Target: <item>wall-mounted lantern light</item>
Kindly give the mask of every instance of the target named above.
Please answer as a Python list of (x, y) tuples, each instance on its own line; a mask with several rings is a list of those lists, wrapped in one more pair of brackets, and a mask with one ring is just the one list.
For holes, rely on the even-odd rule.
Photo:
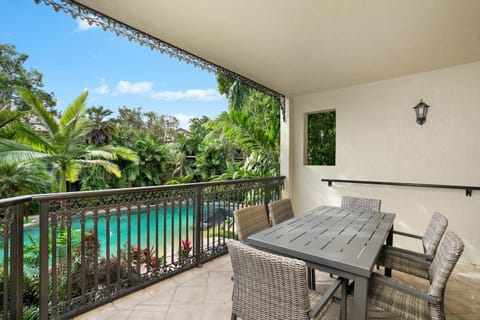
[(428, 109), (430, 106), (423, 102), (422, 98), (419, 103), (414, 107), (416, 114), (416, 122), (421, 125), (422, 125), (426, 122), (426, 118)]

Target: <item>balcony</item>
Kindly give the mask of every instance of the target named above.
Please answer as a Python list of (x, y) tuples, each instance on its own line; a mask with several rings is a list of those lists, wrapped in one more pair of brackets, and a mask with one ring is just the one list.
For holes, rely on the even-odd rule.
[[(37, 273), (39, 282), (38, 315), (44, 318), (65, 319), (75, 317), (79, 319), (144, 319), (152, 316), (156, 319), (229, 319), (231, 310), (232, 272), (230, 260), (225, 247), (225, 238), (234, 237), (233, 223), (229, 223), (228, 212), (247, 205), (262, 203), (278, 199), (283, 187), (284, 177), (223, 182), (72, 193), (40, 195), (2, 200), (1, 205), (3, 243), (2, 260), (3, 272), (2, 276), (3, 286), (2, 308), (3, 318), (18, 318), (20, 314), (33, 311), (31, 285), (23, 275)], [(448, 319), (477, 319), (480, 315), (478, 304), (480, 297), (480, 268), (470, 264), (458, 264), (449, 282), (446, 293), (446, 308)], [(25, 207), (36, 204), (40, 209), (39, 224), (24, 227), (22, 223)], [(317, 289), (326, 289), (331, 279), (327, 274), (317, 272)], [(372, 308), (368, 313), (372, 319), (391, 319), (390, 315)], [(338, 311), (336, 305), (330, 309), (328, 319), (336, 319)], [(31, 248), (36, 244), (39, 251), (37, 256), (32, 256)], [(426, 286), (425, 282), (411, 278), (419, 287)], [(38, 258), (37, 270), (32, 265), (32, 258)], [(32, 243), (36, 231), (39, 241)], [(393, 276), (406, 277), (399, 272)]]
[[(2, 246), (0, 251), (2, 291), (1, 317), (18, 319), (27, 314), (40, 319), (68, 319), (87, 311), (185, 271), (197, 267), (214, 258), (226, 253), (225, 238), (234, 237), (233, 220), (228, 214), (243, 206), (266, 203), (280, 198), (284, 177), (167, 186), (38, 195), (0, 200)], [(35, 206), (39, 208), (38, 223), (24, 228), (23, 217), (27, 207)]]

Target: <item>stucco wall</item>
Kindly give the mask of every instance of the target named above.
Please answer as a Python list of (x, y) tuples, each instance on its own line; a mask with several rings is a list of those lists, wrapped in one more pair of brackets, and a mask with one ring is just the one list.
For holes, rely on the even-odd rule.
[[(352, 184), (335, 184), (331, 187), (321, 182), (321, 178), (372, 180), (480, 186), (480, 62), (378, 82), (313, 94), (289, 97), (288, 124), (283, 126), (281, 130), (290, 130), (289, 134), (282, 133), (290, 142), (282, 141), (282, 152), (286, 152), (289, 144), (290, 155), (284, 155), (283, 159), (291, 162), (282, 166), (283, 174), (287, 175), (289, 182), (289, 195), (293, 199), (295, 211), (299, 213), (322, 204), (339, 205), (341, 195), (352, 195), (382, 199), (382, 211), (397, 213), (395, 229), (422, 234), (433, 211), (439, 211), (449, 218), (449, 229), (458, 233), (466, 243), (462, 262), (480, 264), (480, 191), (474, 191), (472, 197), (466, 197), (463, 190), (430, 189)], [(337, 112), (336, 166), (328, 167), (303, 165), (304, 129), (304, 113), (333, 109)], [(426, 122), (422, 127), (416, 123), (413, 108), (421, 98), (430, 106)], [(414, 243), (396, 238), (395, 243), (412, 248)]]

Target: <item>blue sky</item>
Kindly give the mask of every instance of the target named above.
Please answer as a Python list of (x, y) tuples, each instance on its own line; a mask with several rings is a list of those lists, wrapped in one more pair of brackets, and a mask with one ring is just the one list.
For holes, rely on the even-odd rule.
[(177, 116), (183, 128), (188, 128), (188, 119), (194, 116), (203, 116), (214, 117), (227, 109), (226, 97), (219, 95), (214, 74), (199, 69), (128, 40), (100, 28), (91, 28), (87, 24), (61, 12), (57, 12), (42, 3), (37, 5), (33, 0), (0, 0), (0, 43), (15, 44), (18, 52), (28, 54), (26, 69), (34, 68), (44, 75), (44, 90), (55, 94), (58, 110), (62, 110), (84, 90), (90, 91), (87, 106), (103, 106), (114, 111), (123, 105), (130, 108), (142, 107), (142, 111), (154, 111), (160, 114)]

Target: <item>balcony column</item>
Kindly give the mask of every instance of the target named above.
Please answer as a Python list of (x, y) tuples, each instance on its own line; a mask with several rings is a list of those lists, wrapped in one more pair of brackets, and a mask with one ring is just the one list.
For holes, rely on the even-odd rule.
[(286, 177), (284, 184), (285, 187), (282, 196), (282, 198), (290, 197), (291, 199), (292, 195), (293, 161), (293, 150), (292, 146), (293, 132), (293, 111), (292, 113), (293, 99), (287, 96), (285, 98), (285, 121), (282, 119), (280, 119), (280, 174)]

